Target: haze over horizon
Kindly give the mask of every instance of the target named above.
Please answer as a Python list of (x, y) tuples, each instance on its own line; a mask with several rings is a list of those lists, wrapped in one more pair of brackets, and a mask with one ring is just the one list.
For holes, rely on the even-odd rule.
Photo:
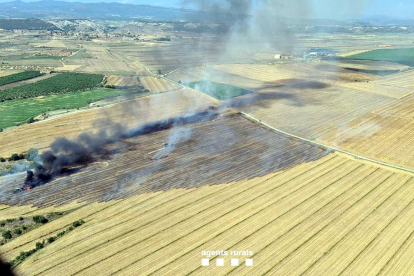
[[(388, 0), (338, 0), (334, 1), (330, 0), (299, 0), (300, 4), (308, 7), (308, 18), (317, 19), (324, 19), (347, 20), (351, 19), (356, 20), (375, 17), (382, 17), (400, 19), (414, 19), (414, 2), (411, 0), (392, 1)], [(196, 9), (195, 5), (187, 4), (188, 1), (178, 0), (158, 0), (154, 1), (146, 0), (122, 0), (118, 1), (110, 0), (62, 0), (66, 2), (95, 3), (105, 2), (109, 3), (113, 2), (125, 4), (146, 5), (158, 6), (172, 8), (179, 8)], [(223, 1), (209, 1), (208, 3), (215, 3), (219, 5), (223, 4), (224, 5), (231, 0), (227, 0)], [(254, 6), (261, 1), (270, 1), (268, 0), (250, 0), (250, 4)], [(9, 0), (0, 0), (0, 3), (13, 2)], [(36, 2), (39, 0), (25, 0), (24, 2)], [(284, 1), (283, 0), (279, 3), (283, 5)]]

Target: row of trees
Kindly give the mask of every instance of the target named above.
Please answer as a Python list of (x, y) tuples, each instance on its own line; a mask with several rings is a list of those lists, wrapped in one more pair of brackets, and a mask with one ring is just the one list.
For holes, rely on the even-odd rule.
[(33, 83), (16, 87), (11, 88), (0, 91), (0, 101), (10, 100), (22, 98), (28, 98), (51, 94), (55, 94), (75, 92), (83, 90), (90, 89), (95, 87), (100, 86), (103, 79), (103, 75), (97, 74), (69, 73), (63, 73), (53, 77)]
[(43, 74), (38, 71), (24, 71), (26, 72), (22, 72), (6, 76), (0, 77), (0, 86), (25, 80), (37, 77), (42, 75)]

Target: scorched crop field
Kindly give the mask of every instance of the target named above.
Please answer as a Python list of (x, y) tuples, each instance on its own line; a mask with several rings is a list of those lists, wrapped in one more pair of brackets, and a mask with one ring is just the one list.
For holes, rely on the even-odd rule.
[[(0, 71), (0, 256), (15, 275), (152, 275), (156, 276), (207, 275), (329, 275), (414, 275), (414, 143), (413, 112), (414, 102), (413, 27), (405, 20), (359, 18), (359, 22), (315, 19), (307, 5), (293, 5), (288, 1), (256, 1), (252, 6), (228, 1), (231, 10), (215, 1), (198, 1), (215, 9), (199, 11), (118, 3), (76, 3), (60, 1), (53, 4), (53, 17), (47, 5), (33, 2), (0, 3), (0, 17), (9, 12), (0, 22)], [(26, 14), (42, 14), (43, 19), (20, 19)], [(80, 9), (88, 6), (87, 16)], [(306, 13), (306, 20), (295, 20)]]

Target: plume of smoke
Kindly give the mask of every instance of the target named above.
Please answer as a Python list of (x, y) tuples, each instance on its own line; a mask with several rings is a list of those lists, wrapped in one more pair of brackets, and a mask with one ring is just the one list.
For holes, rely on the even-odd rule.
[(165, 154), (170, 154), (174, 149), (176, 143), (187, 140), (191, 138), (191, 130), (181, 126), (209, 120), (218, 114), (208, 110), (180, 117), (168, 118), (162, 121), (154, 122), (129, 128), (125, 124), (115, 123), (107, 119), (97, 120), (94, 124), (97, 130), (96, 132), (85, 132), (80, 134), (77, 138), (70, 140), (64, 137), (59, 137), (50, 145), (50, 149), (40, 155), (40, 164), (38, 164), (34, 173), (28, 170), (25, 185), (38, 185), (47, 182), (52, 178), (63, 173), (66, 169), (88, 163), (94, 160), (94, 156), (104, 154), (106, 145), (128, 138), (143, 135), (162, 130), (171, 129), (168, 145), (165, 148)]
[(176, 147), (177, 143), (186, 141), (190, 139), (192, 135), (192, 131), (190, 128), (182, 127), (177, 127), (174, 125), (170, 131), (169, 138), (168, 142), (163, 149), (159, 151), (154, 155), (153, 159), (159, 159), (163, 157), (163, 156), (167, 156), (171, 154), (174, 150)]

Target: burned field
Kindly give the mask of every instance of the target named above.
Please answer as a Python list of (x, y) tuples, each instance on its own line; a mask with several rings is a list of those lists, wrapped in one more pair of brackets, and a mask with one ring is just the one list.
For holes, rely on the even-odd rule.
[(317, 147), (275, 132), (245, 118), (239, 114), (233, 113), (174, 127), (146, 133), (105, 146), (105, 154), (94, 156), (93, 162), (71, 167), (71, 171), (64, 171), (49, 182), (14, 195), (10, 187), (21, 185), (25, 178), (24, 173), (18, 177), (5, 177), (1, 182), (1, 203), (14, 205), (23, 204), (32, 204), (36, 206), (47, 206), (67, 204), (75, 200), (84, 201), (103, 201), (127, 197), (136, 194), (167, 190), (175, 188), (190, 188), (206, 185), (220, 184), (263, 176), (305, 162), (318, 159), (329, 153), (325, 148)]

